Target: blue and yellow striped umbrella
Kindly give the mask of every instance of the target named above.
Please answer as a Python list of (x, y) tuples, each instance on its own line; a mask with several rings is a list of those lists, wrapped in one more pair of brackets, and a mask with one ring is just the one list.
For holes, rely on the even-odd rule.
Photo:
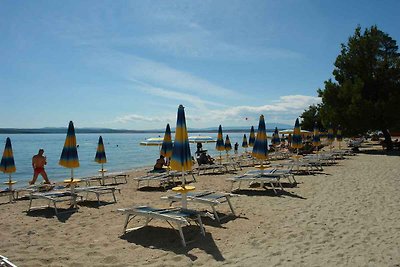
[(299, 121), (299, 120), (297, 117), (295, 124), (293, 132), (292, 141), (292, 148), (297, 149), (297, 150), (303, 147), (302, 140), (301, 131)]
[(259, 124), (257, 134), (253, 148), (252, 155), (254, 157), (260, 160), (264, 160), (268, 158), (268, 145), (266, 132), (266, 128), (265, 124), (264, 117), (265, 116), (261, 115), (259, 120)]
[(339, 143), (340, 142), (343, 140), (342, 134), (342, 130), (340, 125), (339, 124), (336, 135), (336, 139)]
[(225, 151), (225, 147), (223, 137), (222, 127), (220, 124), (219, 126), (216, 145), (216, 150), (222, 152), (220, 151)]
[(320, 137), (320, 135), (317, 122), (315, 122), (313, 131), (313, 135), (312, 144), (313, 146), (318, 148), (321, 144)]
[[(12, 186), (15, 182), (12, 181), (11, 173), (14, 173), (16, 170), (13, 154), (12, 148), (11, 141), (9, 137), (7, 137), (5, 147), (2, 158), (0, 164), (0, 170), (1, 172), (9, 174), (9, 179), (7, 185), (8, 183), (9, 188), (8, 188), (11, 193), (12, 191)], [(9, 196), (9, 202), (11, 203), (13, 200), (13, 195), (11, 194)]]
[(249, 137), (249, 141), (248, 145), (251, 147), (253, 147), (255, 142), (255, 133), (254, 128), (252, 125), (251, 128)]
[(107, 163), (107, 160), (104, 147), (102, 136), (100, 136), (98, 142), (98, 144), (96, 153), (95, 158), (95, 162), (102, 164)]
[(272, 145), (275, 147), (279, 146), (281, 141), (280, 142), (279, 132), (277, 127), (276, 126), (271, 140)]
[(225, 143), (224, 148), (225, 146), (225, 151), (228, 153), (231, 149), (232, 151), (232, 148), (230, 140), (228, 135), (226, 135)]
[(12, 148), (11, 141), (9, 137), (7, 137), (5, 146), (3, 154), (0, 165), (0, 170), (1, 172), (10, 174), (15, 172), (16, 170), (13, 154)]
[(59, 165), (71, 169), (71, 180), (73, 180), (73, 168), (75, 168), (79, 167), (79, 160), (77, 150), (76, 138), (75, 133), (74, 126), (72, 121), (70, 121), (69, 124), (66, 139), (64, 145), (59, 162)]
[(246, 134), (244, 134), (242, 143), (242, 147), (244, 148), (248, 148), (248, 144)]
[(332, 142), (333, 144), (335, 138), (334, 136), (334, 132), (332, 126), (332, 125), (330, 122), (328, 129), (327, 139), (329, 144), (332, 145)]
[(341, 149), (341, 143), (343, 139), (342, 134), (342, 130), (340, 125), (339, 124), (336, 135), (336, 139), (339, 144), (339, 149)]
[(170, 165), (171, 170), (183, 171), (187, 171), (191, 170), (193, 165), (191, 155), (186, 124), (185, 114), (183, 105), (179, 105), (177, 116), (177, 121), (175, 133), (175, 137), (172, 155)]
[(173, 147), (171, 135), (170, 125), (168, 124), (167, 124), (165, 132), (163, 141), (160, 152), (160, 155), (164, 156), (166, 158), (170, 158), (172, 155)]

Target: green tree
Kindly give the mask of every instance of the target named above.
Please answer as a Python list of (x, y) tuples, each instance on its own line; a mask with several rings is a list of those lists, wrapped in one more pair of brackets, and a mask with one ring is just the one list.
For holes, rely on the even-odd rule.
[(304, 111), (300, 117), (302, 118), (301, 128), (309, 131), (313, 131), (314, 125), (316, 121), (318, 125), (320, 128), (322, 125), (321, 120), (319, 114), (319, 107), (315, 105), (311, 105), (308, 109)]
[(353, 36), (348, 39), (348, 44), (341, 44), (341, 53), (335, 60), (333, 74), (335, 81), (329, 80), (325, 82), (325, 88), (317, 90), (323, 101), (319, 107), (322, 123), (326, 126), (330, 121), (336, 125), (341, 124), (344, 132), (350, 135), (365, 133), (370, 130), (382, 130), (389, 148), (392, 148), (391, 138), (388, 130), (400, 125), (399, 107), (400, 99), (400, 54), (395, 40), (375, 26), (365, 29), (363, 34), (360, 27), (358, 25)]

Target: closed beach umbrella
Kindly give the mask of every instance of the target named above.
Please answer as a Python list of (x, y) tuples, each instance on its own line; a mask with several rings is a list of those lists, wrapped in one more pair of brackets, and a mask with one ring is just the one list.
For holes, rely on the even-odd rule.
[(313, 134), (312, 145), (316, 148), (317, 152), (318, 155), (318, 149), (321, 144), (320, 137), (320, 135), (317, 122), (316, 121), (314, 125)]
[(339, 145), (339, 149), (341, 149), (341, 143), (343, 138), (342, 136), (342, 132), (341, 127), (339, 124), (336, 135), (336, 140), (338, 141)]
[(248, 144), (246, 134), (244, 134), (243, 137), (242, 143), (242, 147), (245, 148), (245, 149), (247, 153)]
[(277, 127), (276, 126), (271, 140), (272, 145), (275, 147), (280, 145), (280, 141), (279, 132)]
[(332, 126), (332, 125), (330, 122), (328, 129), (327, 138), (329, 145), (331, 151), (332, 149), (332, 143), (333, 143), (335, 138), (334, 136), (334, 132)]
[(222, 154), (221, 156), (222, 151), (225, 151), (225, 147), (223, 137), (222, 127), (220, 124), (219, 126), (216, 145), (216, 150), (220, 152), (220, 162), (222, 162)]
[(228, 135), (226, 135), (225, 144), (225, 150), (227, 154), (227, 158), (228, 156), (228, 154), (231, 149), (232, 151), (232, 148), (230, 140)]
[(266, 132), (266, 128), (265, 124), (264, 117), (265, 116), (261, 115), (259, 120), (259, 124), (257, 133), (254, 145), (253, 147), (252, 156), (260, 160), (261, 160), (261, 168), (263, 168), (263, 160), (267, 159), (268, 157), (268, 145)]
[(71, 181), (73, 181), (73, 169), (79, 167), (79, 161), (77, 149), (76, 139), (74, 127), (72, 120), (69, 123), (66, 139), (64, 145), (59, 162), (59, 166), (60, 165), (66, 168), (70, 168), (71, 170)]
[(104, 165), (107, 161), (104, 146), (102, 136), (99, 136), (98, 144), (96, 153), (95, 158), (95, 162), (101, 164), (101, 168), (100, 172), (102, 173), (102, 182), (104, 186), (104, 174), (105, 170), (104, 169)]
[(299, 120), (297, 117), (293, 131), (292, 142), (292, 148), (297, 149), (297, 153), (299, 148), (302, 148), (303, 144), (302, 143), (301, 129), (300, 128)]
[(161, 147), (160, 154), (161, 155), (168, 159), (169, 158), (172, 156), (173, 147), (171, 135), (170, 125), (168, 124), (167, 124), (164, 136), (163, 142)]
[(184, 171), (188, 171), (192, 169), (192, 164), (193, 166), (191, 155), (186, 124), (185, 114), (183, 105), (179, 105), (177, 116), (177, 121), (175, 133), (175, 137), (172, 155), (171, 157), (170, 168), (173, 170), (182, 171), (183, 184), (185, 182), (184, 175)]
[(95, 157), (95, 161), (100, 164), (108, 163), (107, 162), (106, 156), (105, 152), (104, 145), (103, 141), (102, 136), (99, 136), (98, 144), (96, 153)]
[(255, 142), (255, 133), (254, 128), (252, 125), (251, 128), (249, 137), (249, 141), (248, 145), (251, 147), (253, 147)]
[(219, 125), (218, 133), (217, 137), (216, 148), (217, 151), (225, 151), (225, 147), (223, 137), (222, 127), (223, 126)]
[[(11, 174), (15, 172), (16, 170), (13, 154), (12, 148), (11, 141), (9, 137), (7, 137), (5, 146), (2, 158), (0, 164), (0, 170), (4, 173), (9, 174), (9, 179), (7, 184), (8, 184), (10, 192), (13, 192), (12, 191), (12, 186), (14, 182), (12, 180)], [(12, 194), (10, 193), (10, 202), (12, 202)]]
[(320, 135), (317, 122), (315, 122), (313, 130), (313, 135), (312, 144), (313, 146), (318, 148), (321, 144), (320, 137)]

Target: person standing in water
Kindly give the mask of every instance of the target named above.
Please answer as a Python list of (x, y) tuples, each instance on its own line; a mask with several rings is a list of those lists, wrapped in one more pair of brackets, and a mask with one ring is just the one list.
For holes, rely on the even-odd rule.
[(41, 174), (41, 175), (45, 181), (44, 183), (46, 184), (50, 184), (50, 182), (47, 176), (47, 174), (44, 168), (44, 167), (47, 163), (46, 158), (44, 155), (43, 157), (44, 151), (43, 149), (39, 149), (39, 150), (38, 154), (33, 156), (32, 159), (32, 165), (34, 172), (33, 176), (32, 181), (29, 182), (30, 185), (35, 184), (36, 181), (39, 174)]

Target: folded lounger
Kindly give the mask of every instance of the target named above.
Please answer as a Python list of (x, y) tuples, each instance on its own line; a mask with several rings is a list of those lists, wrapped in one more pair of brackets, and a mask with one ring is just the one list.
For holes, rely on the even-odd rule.
[[(182, 229), (182, 226), (190, 225), (190, 221), (193, 221), (199, 225), (200, 229), (202, 235), (205, 236), (204, 228), (201, 220), (200, 213), (196, 211), (187, 209), (178, 208), (164, 209), (160, 209), (147, 206), (139, 206), (130, 208), (118, 209), (118, 211), (126, 215), (126, 217), (123, 229), (123, 234), (124, 234), (130, 231), (136, 230), (148, 225), (151, 220), (156, 219), (165, 220), (172, 228), (178, 230), (183, 246), (186, 247), (186, 243)], [(129, 222), (137, 216), (141, 216), (146, 218), (146, 222), (143, 226), (127, 229)], [(173, 226), (175, 225), (177, 229)]]
[[(217, 220), (220, 224), (220, 220), (230, 215), (236, 216), (232, 205), (230, 199), (234, 194), (218, 192), (210, 191), (204, 191), (200, 192), (187, 192), (187, 200), (208, 205), (210, 205), (213, 211), (213, 219)], [(232, 213), (220, 218), (216, 210), (216, 206), (224, 203), (228, 203), (229, 206)], [(162, 197), (162, 199), (170, 200), (171, 203), (183, 200), (182, 199), (182, 195), (180, 193), (176, 194)]]
[[(57, 215), (59, 214), (56, 203), (69, 201), (73, 207), (74, 209), (66, 211), (64, 212), (69, 212), (75, 210), (76, 206), (76, 202), (77, 194), (70, 191), (51, 191), (47, 192), (43, 192), (43, 193), (38, 192), (34, 192), (29, 195), (30, 201), (28, 211), (30, 211), (34, 209), (38, 209), (50, 207), (50, 206), (52, 202), (55, 210), (55, 214)], [(32, 207), (32, 200), (34, 199), (41, 199), (48, 200), (48, 205), (46, 206), (42, 206)]]
[(115, 196), (115, 192), (117, 189), (120, 193), (120, 189), (115, 187), (109, 186), (89, 186), (87, 187), (78, 187), (74, 189), (76, 193), (86, 193), (86, 198), (87, 198), (89, 193), (95, 194), (97, 198), (98, 203), (100, 206), (100, 195), (107, 194), (112, 194), (114, 202), (115, 204), (117, 201)]

